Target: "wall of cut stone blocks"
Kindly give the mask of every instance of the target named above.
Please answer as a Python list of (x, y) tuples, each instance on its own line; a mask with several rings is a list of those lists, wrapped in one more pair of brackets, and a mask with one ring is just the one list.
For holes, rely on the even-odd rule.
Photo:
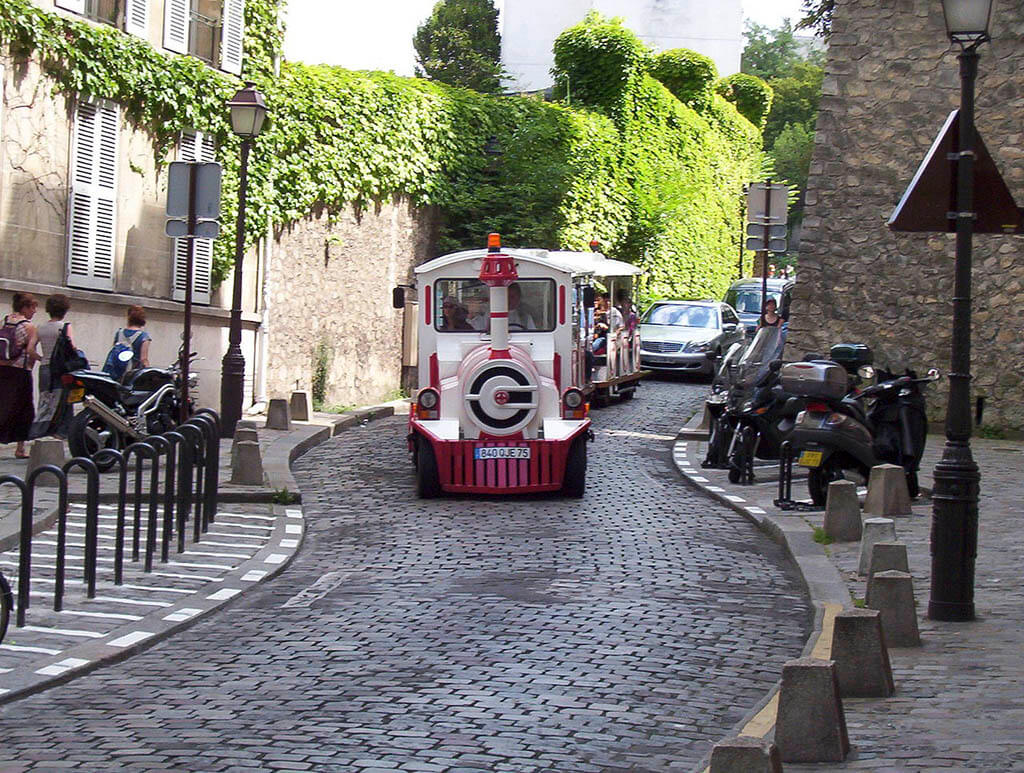
[[(951, 356), (954, 235), (893, 233), (885, 224), (949, 113), (959, 106), (960, 83), (956, 49), (947, 40), (940, 3), (929, 0), (837, 0), (809, 183), (791, 327), (792, 354), (826, 351), (832, 343), (851, 340), (867, 343), (876, 351), (876, 365), (948, 370)], [(986, 397), (984, 425), (1024, 429), (1024, 236), (978, 235), (974, 238), (972, 395)], [(977, 127), (1018, 205), (1024, 205), (1024, 70), (1024, 5), (999, 3), (993, 18), (993, 41), (982, 46), (977, 85)], [(944, 417), (948, 387), (945, 381), (927, 389), (932, 419)]]

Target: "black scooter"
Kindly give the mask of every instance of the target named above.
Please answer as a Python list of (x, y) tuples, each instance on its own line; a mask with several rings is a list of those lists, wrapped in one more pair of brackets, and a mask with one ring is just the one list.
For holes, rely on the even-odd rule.
[[(919, 495), (918, 472), (927, 433), (926, 402), (920, 386), (940, 379), (940, 373), (932, 368), (924, 378), (918, 378), (911, 370), (900, 376), (881, 370), (877, 371), (879, 382), (860, 391), (855, 390), (838, 400), (809, 398), (805, 409), (798, 417), (790, 438), (798, 464), (808, 468), (808, 490), (814, 505), (823, 506), (826, 502), (828, 484), (854, 473), (866, 481), (872, 467), (884, 463), (901, 465), (906, 473), (908, 490), (912, 498)], [(866, 400), (873, 400), (869, 407), (863, 406)]]

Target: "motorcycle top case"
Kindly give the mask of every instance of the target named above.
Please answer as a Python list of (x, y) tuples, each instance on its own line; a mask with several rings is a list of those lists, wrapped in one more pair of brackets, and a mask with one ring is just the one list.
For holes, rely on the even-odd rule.
[(780, 380), (783, 390), (791, 395), (798, 397), (839, 400), (848, 392), (848, 373), (841, 365), (819, 361), (817, 362), (798, 362), (784, 365), (780, 372)]
[(873, 354), (871, 348), (864, 344), (854, 343), (839, 343), (830, 348), (830, 359), (840, 364), (850, 372), (855, 373), (860, 367), (873, 364)]

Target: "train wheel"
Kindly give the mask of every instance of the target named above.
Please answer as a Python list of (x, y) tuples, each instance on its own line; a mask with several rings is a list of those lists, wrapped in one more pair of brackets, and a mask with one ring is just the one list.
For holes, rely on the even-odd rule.
[(416, 445), (416, 484), (417, 495), (421, 498), (435, 498), (441, 494), (436, 456), (429, 441), (422, 437), (417, 437), (415, 441)]
[(570, 449), (564, 474), (562, 491), (564, 495), (574, 498), (582, 498), (584, 494), (587, 460), (587, 442), (585, 437), (579, 437), (573, 443)]

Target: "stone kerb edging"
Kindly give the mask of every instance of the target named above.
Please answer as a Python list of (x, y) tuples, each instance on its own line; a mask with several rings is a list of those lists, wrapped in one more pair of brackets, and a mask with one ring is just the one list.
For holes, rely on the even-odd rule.
[(255, 554), (225, 577), (208, 583), (194, 593), (169, 607), (165, 607), (141, 620), (127, 623), (99, 639), (88, 641), (64, 650), (50, 662), (40, 659), (27, 666), (16, 668), (3, 676), (6, 692), (0, 695), (0, 705), (69, 681), (99, 667), (123, 660), (150, 647), (225, 606), (248, 589), (277, 575), (287, 567), (296, 553), (305, 535), (304, 518), (300, 508), (276, 506), (272, 509), (275, 516), (274, 529), (268, 542)]
[[(288, 433), (270, 443), (263, 453), (263, 464), (268, 486), (273, 492), (285, 489), (299, 497), (297, 501), (301, 502), (301, 495), (291, 470), (291, 463), (314, 447), (347, 429), (361, 425), (364, 420), (371, 421), (375, 419), (393, 416), (395, 412), (395, 404), (385, 404), (355, 410), (344, 415), (330, 424), (322, 426), (312, 425), (295, 427)], [(294, 442), (294, 434), (304, 431), (308, 432), (307, 436), (298, 442)]]
[[(729, 492), (706, 477), (697, 457), (696, 443), (707, 438), (707, 433), (697, 429), (702, 413), (698, 413), (679, 432), (673, 446), (673, 463), (686, 482), (743, 516), (784, 548), (799, 570), (815, 611), (815, 621), (801, 656), (828, 659), (830, 654), (833, 622), (837, 613), (852, 606), (849, 590), (839, 571), (825, 553), (821, 545), (814, 542), (812, 529), (802, 517), (770, 513), (741, 496)], [(752, 708), (737, 725), (736, 735), (764, 737), (773, 729), (778, 706), (780, 680), (757, 705)], [(710, 751), (697, 769), (706, 772)]]

